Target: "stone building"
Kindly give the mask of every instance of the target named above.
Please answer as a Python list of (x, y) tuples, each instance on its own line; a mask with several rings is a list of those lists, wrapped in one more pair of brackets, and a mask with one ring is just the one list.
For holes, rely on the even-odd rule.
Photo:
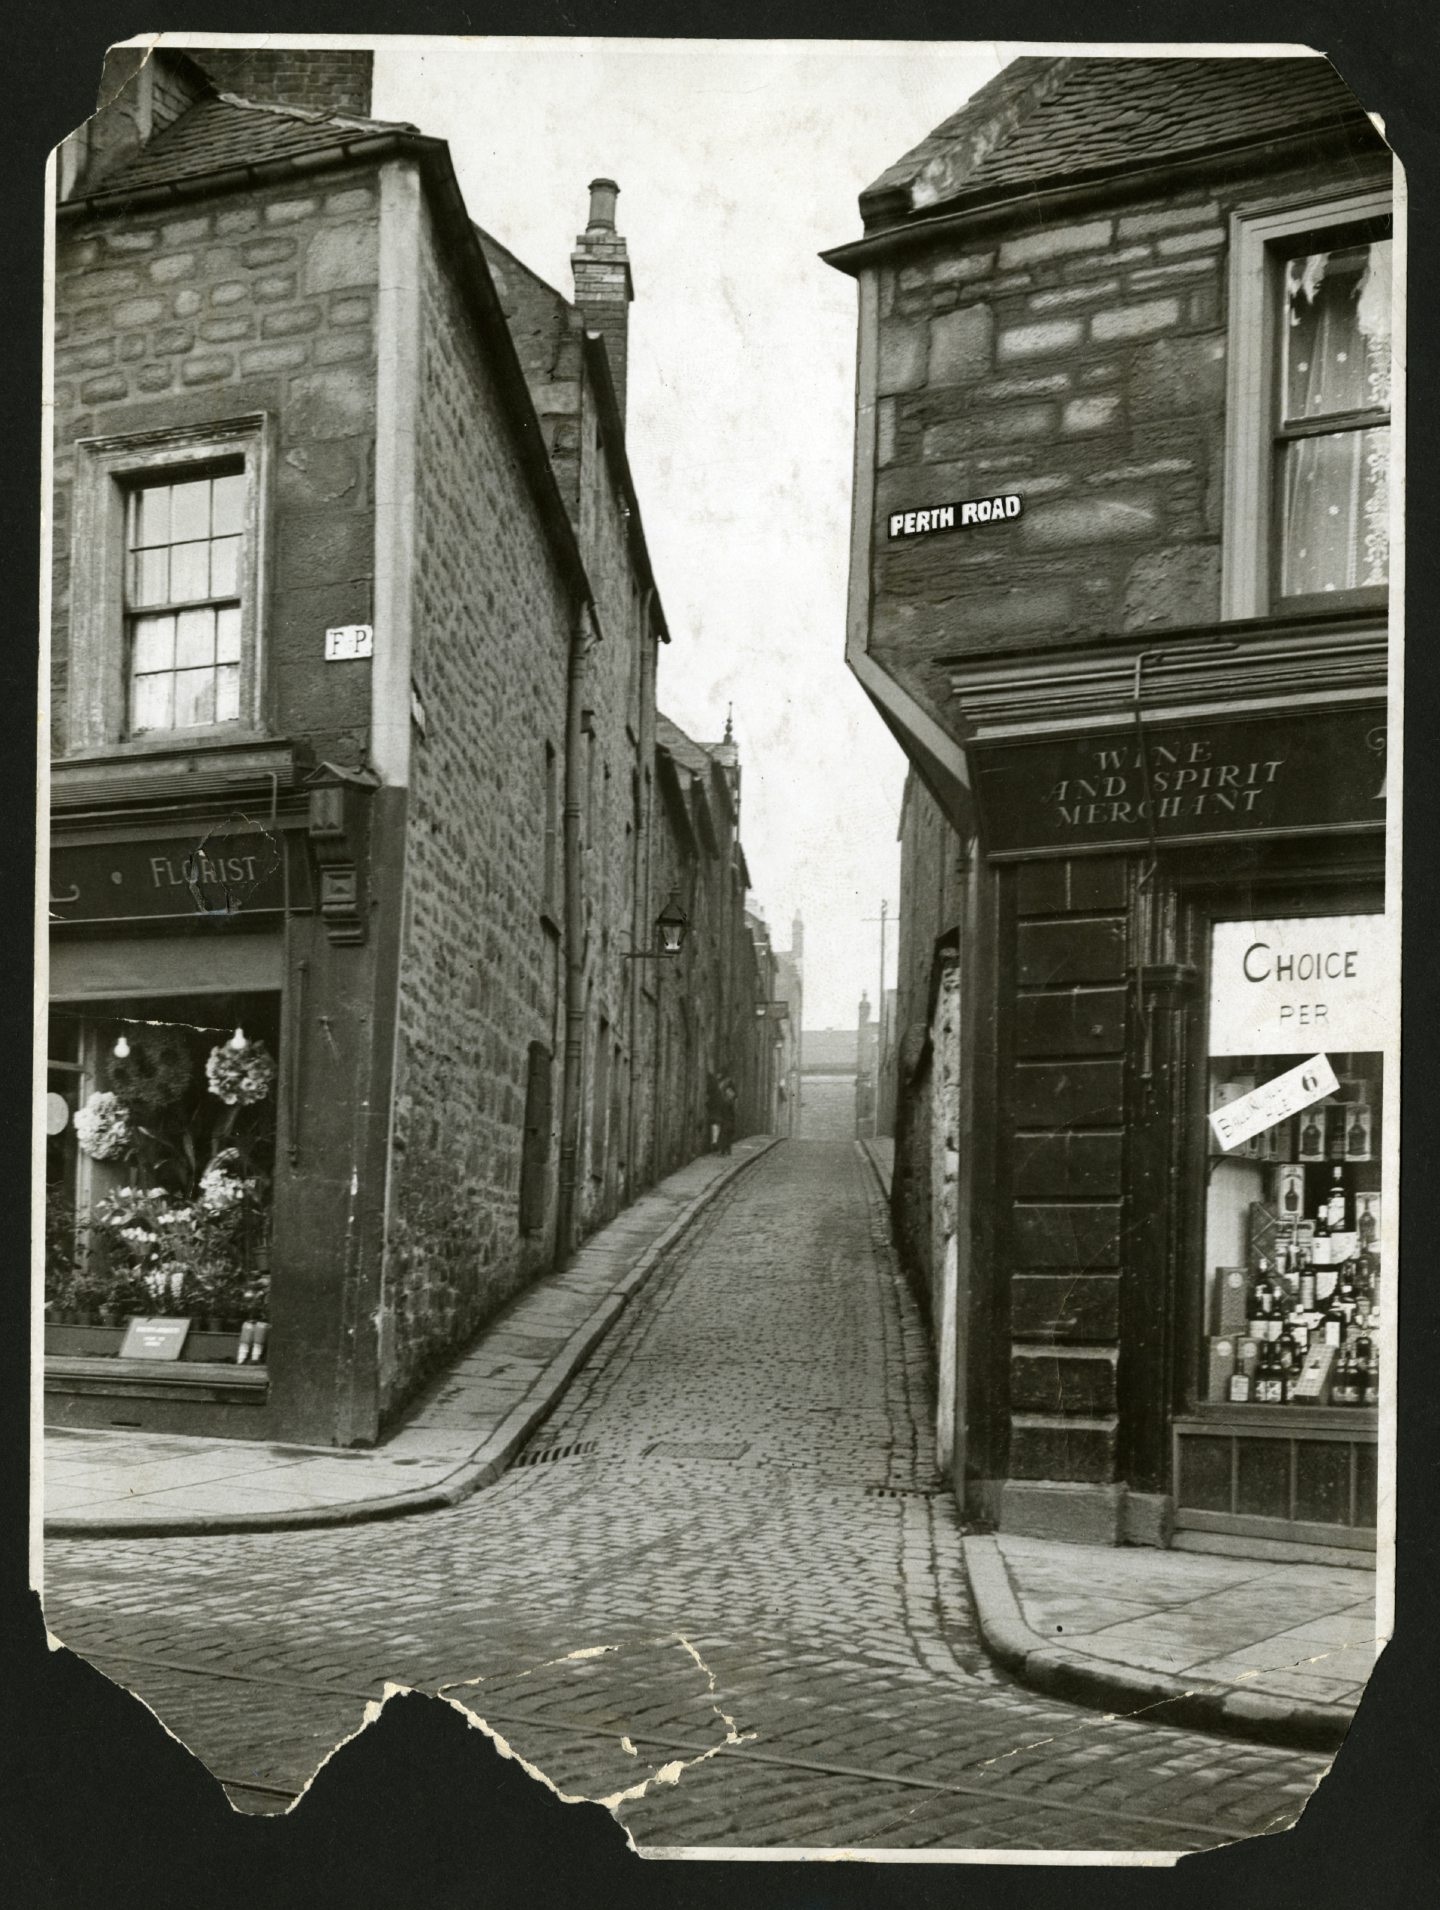
[(806, 1029), (803, 1035), (801, 1074), (801, 1137), (807, 1139), (854, 1139), (857, 1133), (858, 1057), (858, 1016), (857, 1027)]
[(770, 1028), (756, 1010), (767, 998), (768, 981), (744, 905), (749, 879), (739, 838), (740, 768), (732, 736), (712, 746), (697, 743), (662, 713), (656, 719), (655, 894), (676, 900), (690, 926), (679, 960), (646, 970), (641, 984), (650, 1032), (647, 1050), (654, 1072), (653, 1115), (646, 1137), (661, 1175), (709, 1144), (707, 1108), (711, 1084), (728, 1076), (736, 1083), (736, 1135), (771, 1131)]
[[(860, 196), (864, 235), (826, 255), (859, 286), (859, 365), (848, 661), (908, 753), (898, 1014), (896, 1224), (934, 1320), (941, 1376), (939, 1450), (967, 1507), (1010, 1531), (1147, 1543), (1308, 1545), (1336, 1555), (1373, 1546), (1378, 1493), (1372, 1382), (1394, 1314), (1382, 1165), (1395, 1074), (1384, 892), (1392, 162), (1374, 126), (1324, 59), (1019, 59)], [(1317, 1119), (1274, 1123), (1235, 1148), (1208, 1118), (1324, 1046), (1337, 1079)], [(1295, 1371), (1276, 1392), (1256, 1311), (1278, 1321)]]
[[(110, 56), (98, 114), (60, 150), (57, 183), (52, 590), (51, 1021), (47, 1159), (47, 1406), (60, 1420), (344, 1444), (372, 1442), (427, 1376), (515, 1293), (701, 1140), (688, 1129), (658, 1147), (656, 991), (665, 990), (654, 925), (667, 894), (657, 823), (656, 657), (666, 630), (624, 448), (625, 327), (631, 284), (610, 181), (595, 181), (566, 301), (472, 224), (444, 142), (370, 118), (370, 55), (245, 51)], [(749, 947), (736, 817), (696, 855), (709, 935), (727, 952), (695, 980), (695, 1011), (718, 1027), (733, 1017), (734, 948)], [(190, 1318), (180, 1358), (116, 1358), (115, 1314)], [(237, 1360), (239, 1319), (262, 1359)]]
[(790, 949), (774, 951), (775, 967), (774, 998), (784, 1004), (785, 1012), (779, 1023), (781, 1034), (780, 1052), (777, 1063), (775, 1132), (794, 1138), (801, 1132), (801, 1084), (803, 1064), (804, 960), (804, 923), (798, 911), (792, 920)]

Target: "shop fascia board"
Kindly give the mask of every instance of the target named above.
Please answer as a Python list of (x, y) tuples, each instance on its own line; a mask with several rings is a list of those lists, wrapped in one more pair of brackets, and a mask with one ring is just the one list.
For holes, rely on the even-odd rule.
[(173, 807), (218, 800), (235, 804), (248, 794), (264, 796), (268, 811), (279, 792), (296, 786), (300, 767), (293, 743), (252, 736), (177, 745), (173, 738), (149, 745), (140, 742), (88, 751), (73, 752), (52, 761), (50, 771), (51, 807), (58, 822), (81, 808), (113, 810), (165, 800)]
[(965, 744), (1111, 728), (1134, 719), (1138, 700), (1147, 722), (1330, 709), (1347, 702), (1371, 702), (1386, 695), (1388, 631), (1383, 614), (1327, 620), (1254, 619), (1200, 627), (1137, 631), (1070, 645), (976, 660), (950, 657), (939, 660), (951, 679), (956, 739)]

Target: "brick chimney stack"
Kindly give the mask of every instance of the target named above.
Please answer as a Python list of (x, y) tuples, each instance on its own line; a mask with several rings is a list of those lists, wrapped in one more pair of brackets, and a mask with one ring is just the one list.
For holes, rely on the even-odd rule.
[(626, 242), (616, 232), (615, 217), (619, 187), (612, 179), (600, 178), (591, 181), (589, 219), (585, 232), (578, 236), (571, 258), (576, 302), (587, 328), (603, 337), (622, 421), (626, 407), (628, 306), (634, 295)]
[(195, 47), (190, 54), (221, 90), (261, 103), (366, 118), (371, 114), (373, 54), (367, 50), (294, 47)]

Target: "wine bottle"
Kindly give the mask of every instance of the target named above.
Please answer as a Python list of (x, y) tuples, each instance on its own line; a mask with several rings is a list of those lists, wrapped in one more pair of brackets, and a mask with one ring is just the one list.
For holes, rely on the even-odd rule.
[(1331, 1392), (1331, 1404), (1343, 1406), (1352, 1406), (1358, 1403), (1359, 1392), (1356, 1369), (1354, 1348), (1348, 1344), (1342, 1346), (1336, 1363)]
[(1280, 1362), (1280, 1347), (1277, 1341), (1267, 1340), (1261, 1349), (1260, 1358), (1255, 1377), (1254, 1396), (1257, 1402), (1267, 1404), (1282, 1404), (1285, 1396), (1285, 1381)]
[(1303, 1255), (1299, 1269), (1299, 1294), (1301, 1307), (1307, 1312), (1314, 1310), (1316, 1298), (1316, 1276), (1313, 1268), (1309, 1263), (1308, 1255)]
[(1347, 1200), (1343, 1181), (1343, 1169), (1338, 1165), (1333, 1168), (1332, 1184), (1324, 1207), (1328, 1224), (1328, 1232), (1332, 1235), (1345, 1232)]
[(1360, 1376), (1360, 1404), (1367, 1407), (1374, 1407), (1378, 1404), (1379, 1386), (1379, 1346), (1368, 1334), (1364, 1342), (1366, 1353)]
[(1276, 1403), (1287, 1403), (1294, 1381), (1303, 1362), (1293, 1339), (1288, 1331), (1276, 1344), (1275, 1368), (1279, 1383), (1279, 1398)]

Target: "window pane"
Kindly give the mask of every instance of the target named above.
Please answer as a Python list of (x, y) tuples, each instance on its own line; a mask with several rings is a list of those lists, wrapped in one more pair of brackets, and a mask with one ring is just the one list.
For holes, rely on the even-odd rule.
[(162, 545), (170, 541), (170, 487), (165, 484), (142, 489), (136, 493), (134, 543), (137, 547)]
[(215, 613), (208, 608), (180, 612), (177, 619), (175, 664), (177, 668), (185, 669), (210, 664), (214, 658)]
[(210, 531), (210, 479), (199, 479), (175, 484), (171, 493), (171, 540), (177, 542), (208, 538)]
[(216, 597), (236, 594), (238, 590), (238, 568), (241, 539), (237, 536), (216, 539), (210, 546), (210, 567), (209, 594)]
[(168, 672), (157, 675), (135, 677), (132, 688), (132, 732), (172, 728), (171, 701), (173, 678)]
[(173, 615), (136, 618), (133, 627), (133, 668), (136, 674), (170, 669), (174, 658), (175, 620)]
[(240, 610), (238, 606), (225, 606), (216, 611), (216, 657), (219, 662), (238, 662), (240, 655)]
[(215, 720), (215, 694), (214, 673), (210, 668), (178, 671), (175, 676), (175, 728), (185, 728), (210, 724)]
[(162, 547), (134, 551), (131, 560), (130, 602), (137, 606), (165, 603), (169, 601), (169, 548)]
[(217, 722), (236, 720), (239, 715), (239, 670), (237, 665), (219, 668), (215, 673), (216, 693), (215, 718)]
[(177, 603), (209, 595), (209, 546), (206, 541), (172, 545), (170, 571), (171, 601)]
[(1380, 426), (1371, 430), (1336, 433), (1290, 442), (1281, 448), (1281, 596), (1296, 596), (1385, 585), (1388, 578), (1388, 475), (1389, 429)]
[(217, 538), (242, 532), (245, 489), (244, 473), (234, 473), (213, 479), (211, 533)]
[(1282, 336), (1284, 417), (1288, 421), (1366, 409), (1389, 410), (1391, 381), (1391, 242), (1377, 243), (1308, 254), (1286, 261)]

